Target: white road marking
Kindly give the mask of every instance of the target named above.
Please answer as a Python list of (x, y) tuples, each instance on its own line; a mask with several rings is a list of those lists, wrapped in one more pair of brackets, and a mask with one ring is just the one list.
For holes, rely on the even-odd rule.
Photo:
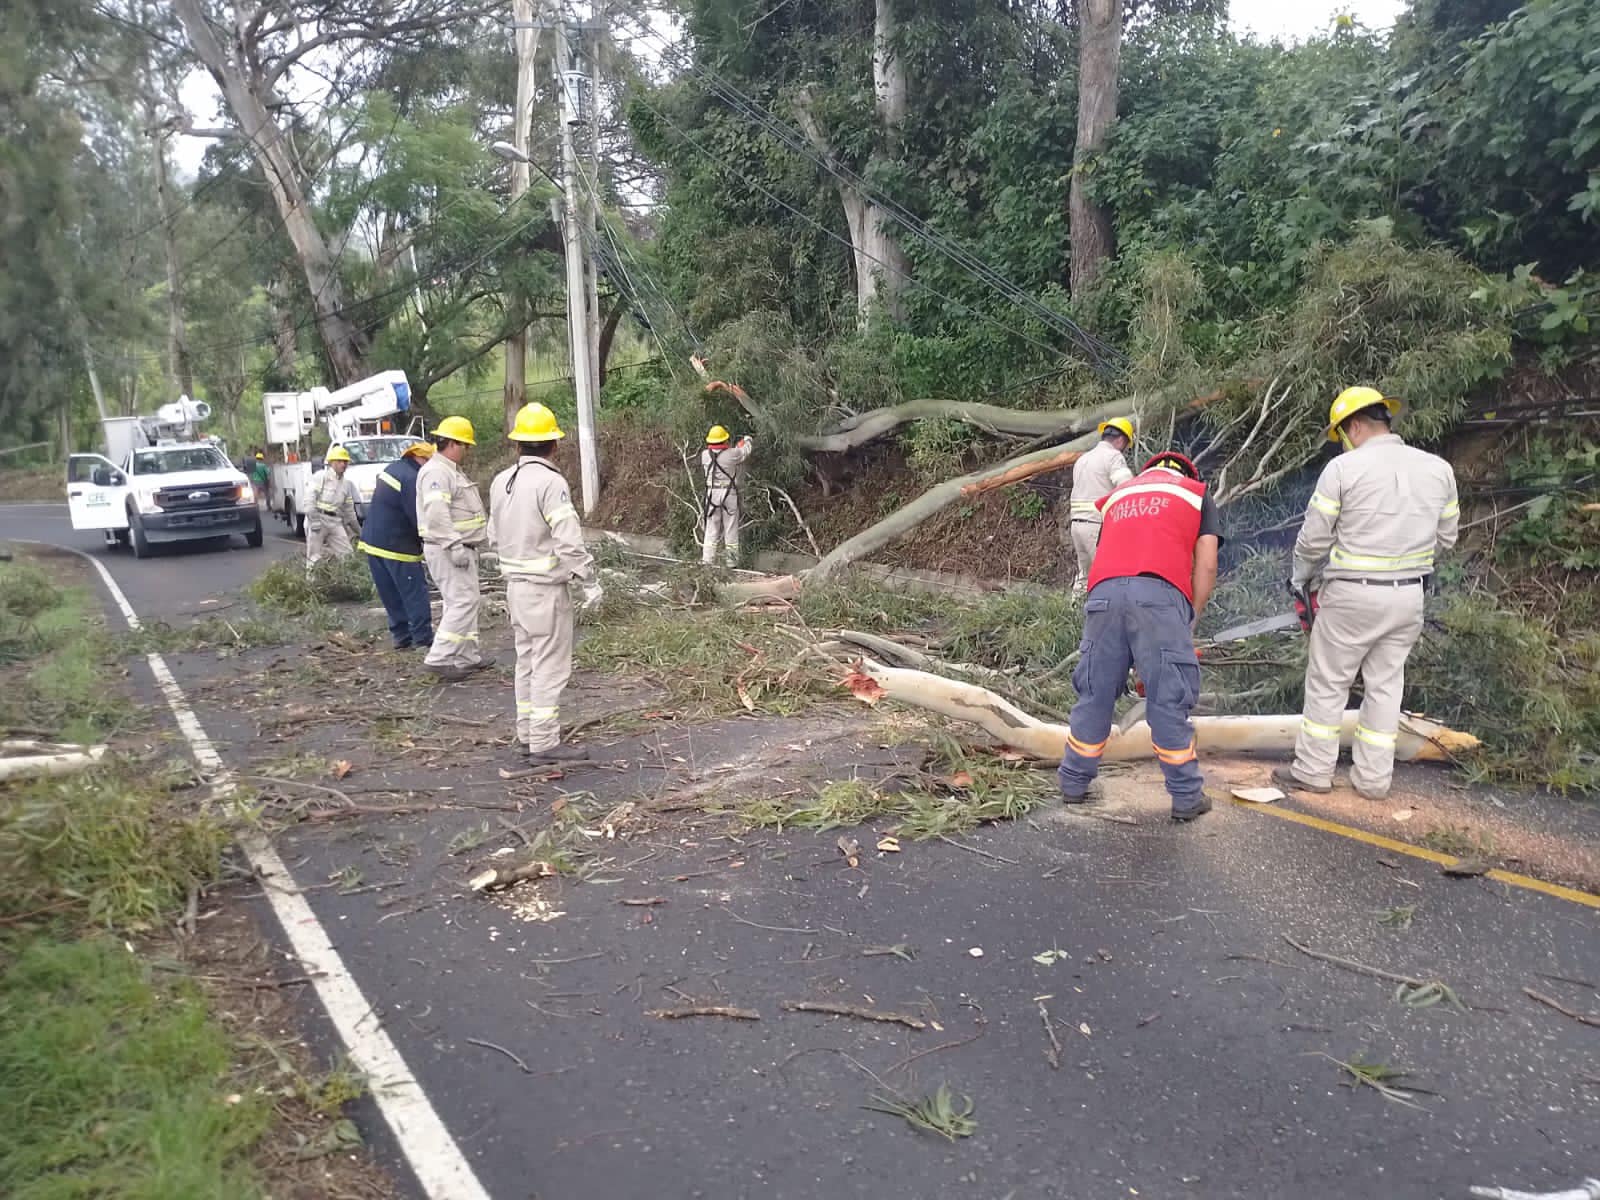
[[(352, 1064), (366, 1076), (375, 1099), (429, 1200), (489, 1200), (489, 1195), (385, 1031), (370, 1017), (374, 1012), (271, 843), (258, 834), (245, 834), (238, 839), (297, 957), (303, 965), (345, 1046)], [(235, 783), (162, 656), (153, 652), (146, 657), (152, 673), (194, 755), (222, 796), (233, 793)], [(141, 629), (141, 620), (104, 564), (95, 557), (68, 547), (56, 547), (79, 555), (94, 567), (131, 630)]]

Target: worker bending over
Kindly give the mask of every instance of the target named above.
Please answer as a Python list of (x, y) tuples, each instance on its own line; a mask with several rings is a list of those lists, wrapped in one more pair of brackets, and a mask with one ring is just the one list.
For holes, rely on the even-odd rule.
[(355, 488), (344, 476), (351, 460), (349, 452), (342, 446), (335, 445), (327, 452), (324, 469), (313, 475), (311, 482), (312, 503), (306, 519), (306, 553), (308, 569), (325, 557), (343, 557), (353, 553), (353, 543), (360, 535), (360, 523), (357, 517)]
[(488, 665), (480, 654), (478, 624), (480, 601), (477, 548), (485, 541), (487, 517), (477, 488), (460, 468), (470, 447), (476, 444), (473, 427), (468, 419), (453, 415), (441, 421), (434, 432), (439, 451), (422, 466), (417, 479), (417, 517), (426, 567), (441, 595), (442, 611), (424, 666), (445, 679), (461, 679), (472, 671)]
[(1222, 540), (1217, 509), (1192, 461), (1170, 450), (1150, 459), (1140, 473), (1100, 501), (1103, 529), (1090, 574), (1079, 662), (1071, 679), (1079, 697), (1071, 713), (1067, 747), (1057, 776), (1068, 804), (1088, 801), (1111, 731), (1114, 706), (1125, 690), (1130, 665), (1135, 665), (1146, 687), (1147, 719), (1176, 820), (1190, 821), (1211, 809), (1197, 760), (1190, 712), (1199, 695), (1200, 675), (1192, 638), (1194, 624), (1207, 603), (1216, 579), (1218, 550)]
[(1101, 500), (1119, 486), (1133, 477), (1124, 456), (1133, 443), (1134, 427), (1127, 418), (1114, 418), (1098, 425), (1101, 441), (1076, 461), (1073, 468), (1069, 510), (1071, 539), (1078, 563), (1078, 572), (1072, 590), (1077, 593), (1086, 592), (1094, 558), (1102, 530)]
[(731, 567), (738, 562), (741, 515), (740, 490), (745, 474), (746, 465), (753, 448), (752, 438), (746, 436), (730, 446), (730, 434), (724, 426), (715, 425), (708, 431), (701, 461), (706, 487), (702, 557), (703, 564), (712, 564), (716, 559), (719, 541), (723, 549), (725, 564)]
[(387, 615), (395, 649), (428, 648), (433, 640), (432, 618), (417, 519), (417, 480), (422, 463), (435, 453), (433, 445), (420, 440), (406, 447), (400, 459), (388, 465), (378, 477), (357, 548), (365, 553), (374, 583)]
[(563, 434), (552, 411), (542, 404), (529, 403), (519, 411), (508, 438), (520, 444), (520, 459), (497, 475), (490, 486), (489, 542), (497, 549), (501, 570), (507, 581), (507, 606), (516, 648), (515, 690), (517, 739), (528, 762), (536, 764), (589, 761), (588, 751), (560, 744), (560, 697), (572, 674), (573, 608), (567, 585), (574, 579), (582, 585), (582, 607), (587, 610), (600, 602), (602, 591), (565, 478), (550, 460)]
[(1364, 694), (1352, 745), (1351, 784), (1364, 799), (1381, 800), (1389, 793), (1400, 720), (1405, 663), (1423, 628), (1424, 580), (1433, 571), (1436, 554), (1456, 545), (1460, 509), (1454, 472), (1445, 460), (1410, 446), (1390, 430), (1401, 403), (1370, 387), (1351, 387), (1340, 394), (1331, 406), (1327, 435), (1345, 451), (1326, 466), (1316, 484), (1294, 549), (1291, 588), (1317, 594), (1310, 634), (1303, 712), (1292, 767), (1273, 770), (1272, 779), (1281, 787), (1322, 793), (1330, 790), (1339, 750), (1343, 715), (1356, 674), (1362, 677)]

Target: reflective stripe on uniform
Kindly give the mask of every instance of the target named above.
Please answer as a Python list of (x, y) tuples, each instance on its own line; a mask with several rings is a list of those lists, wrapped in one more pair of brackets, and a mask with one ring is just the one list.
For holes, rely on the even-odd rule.
[(316, 504), (317, 510), (323, 513), (331, 515), (337, 515), (339, 510), (337, 505), (326, 503), (319, 500)]
[(559, 706), (534, 706), (530, 705), (526, 712), (530, 720), (537, 721), (557, 720), (559, 716)]
[(424, 493), (422, 500), (423, 505), (429, 504), (437, 500), (444, 500), (448, 501), (451, 497), (450, 491), (439, 489), (441, 490), (432, 490)]
[(1092, 758), (1097, 758), (1102, 756), (1107, 744), (1106, 740), (1096, 744), (1091, 744), (1080, 741), (1069, 732), (1066, 739), (1068, 747), (1083, 757)]
[(1148, 494), (1170, 495), (1179, 498), (1199, 511), (1203, 506), (1202, 497), (1178, 485), (1155, 482), (1124, 487), (1113, 493), (1111, 497), (1106, 503), (1106, 508), (1129, 497)]
[(1308, 718), (1302, 718), (1302, 731), (1310, 737), (1328, 740), (1338, 740), (1342, 734), (1342, 727), (1322, 724), (1312, 721)]
[(369, 555), (404, 562), (421, 562), (423, 557), (419, 554), (407, 554), (379, 548), (358, 540), (356, 544), (357, 549)]
[(1196, 760), (1197, 756), (1195, 743), (1192, 738), (1187, 747), (1176, 750), (1164, 749), (1152, 741), (1152, 747), (1156, 755), (1161, 762), (1170, 765), (1178, 766)]
[(526, 573), (530, 574), (547, 573), (554, 570), (559, 565), (559, 558), (555, 554), (532, 559), (514, 559), (502, 557), (499, 561), (502, 573)]
[(1383, 733), (1372, 730), (1358, 723), (1354, 734), (1355, 738), (1370, 745), (1393, 749), (1397, 743), (1397, 733)]
[(1460, 511), (1459, 502), (1453, 500), (1446, 505), (1441, 514), (1442, 518), (1458, 517)]
[(1342, 506), (1340, 502), (1325, 496), (1318, 492), (1314, 492), (1310, 500), (1311, 507), (1329, 516), (1337, 516)]
[(1097, 500), (1072, 500), (1070, 503), (1070, 510), (1074, 512), (1088, 511), (1089, 512), (1097, 512)]
[(379, 475), (379, 479), (393, 489), (398, 491), (403, 490), (403, 486), (401, 482), (393, 476), (385, 473)]
[(545, 522), (552, 527), (559, 522), (571, 518), (576, 518), (577, 514), (575, 508), (570, 502), (556, 507), (550, 512), (544, 515)]
[(463, 634), (437, 630), (435, 634), (435, 638), (450, 642), (460, 643), (469, 641), (474, 642), (479, 641), (477, 633)]
[(1330, 552), (1329, 559), (1330, 566), (1352, 570), (1386, 572), (1409, 570), (1432, 570), (1434, 554), (1432, 549), (1396, 556), (1355, 555), (1336, 545)]
[(482, 528), (486, 525), (486, 516), (480, 514), (467, 518), (454, 521), (453, 525), (457, 530), (470, 531)]

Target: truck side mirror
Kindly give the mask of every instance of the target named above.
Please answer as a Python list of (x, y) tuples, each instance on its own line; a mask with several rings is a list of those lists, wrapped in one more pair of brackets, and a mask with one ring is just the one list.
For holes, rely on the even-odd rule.
[(117, 487), (122, 486), (127, 482), (121, 471), (113, 470), (109, 472), (109, 482), (108, 486)]

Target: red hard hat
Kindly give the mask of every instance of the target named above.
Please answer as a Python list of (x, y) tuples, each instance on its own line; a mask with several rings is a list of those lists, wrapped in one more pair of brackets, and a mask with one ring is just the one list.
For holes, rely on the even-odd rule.
[(1181, 471), (1190, 478), (1198, 481), (1201, 477), (1199, 472), (1193, 461), (1180, 452), (1170, 450), (1156, 454), (1147, 461), (1141, 469), (1141, 473), (1157, 466), (1172, 467)]

